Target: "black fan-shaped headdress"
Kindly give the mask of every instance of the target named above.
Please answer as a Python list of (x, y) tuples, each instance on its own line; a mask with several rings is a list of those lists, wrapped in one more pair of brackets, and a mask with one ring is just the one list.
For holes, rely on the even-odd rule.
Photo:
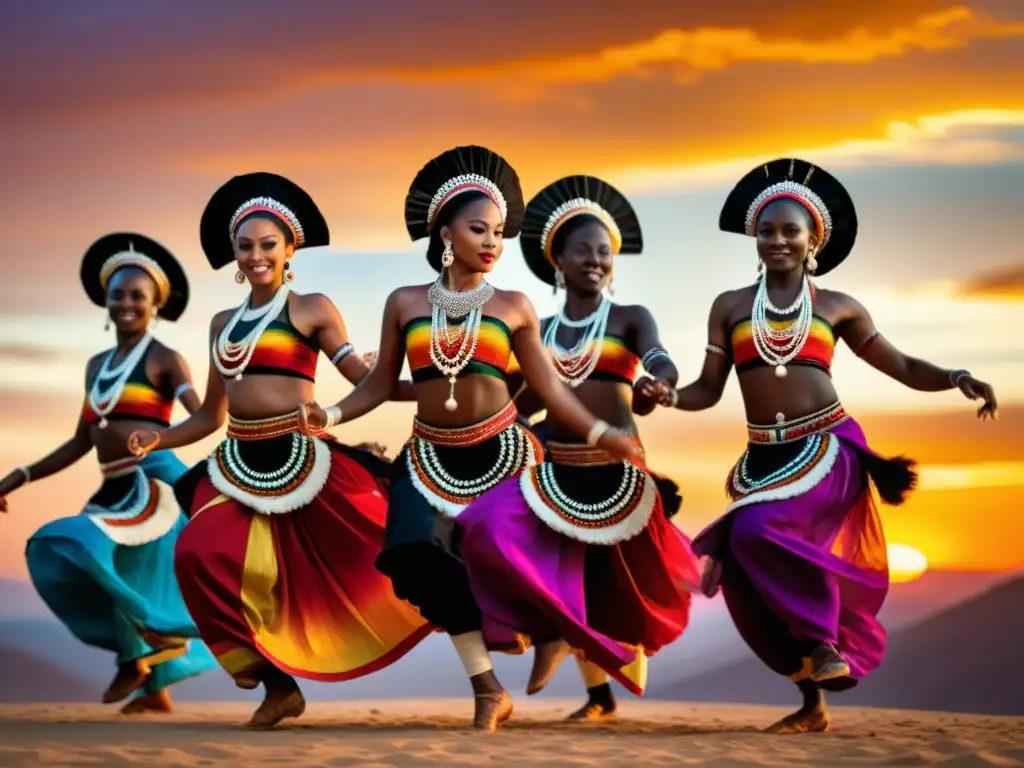
[(203, 212), (200, 224), (200, 236), (202, 247), (211, 266), (216, 270), (234, 261), (233, 238), (237, 224), (250, 213), (262, 211), (276, 215), (295, 235), (295, 248), (329, 245), (329, 230), (325, 219), (310, 195), (289, 179), (273, 173), (255, 172), (231, 178), (214, 193)]
[(527, 205), (521, 236), (521, 245), (527, 264), (536, 276), (550, 285), (554, 285), (557, 266), (551, 248), (556, 232), (565, 222), (578, 215), (591, 215), (602, 221), (611, 233), (614, 254), (640, 254), (643, 246), (642, 233), (636, 213), (627, 199), (619, 191), (603, 180), (590, 176), (577, 175), (560, 179), (541, 190)]
[(817, 261), (816, 275), (823, 275), (837, 267), (850, 254), (856, 238), (858, 225), (854, 204), (848, 192), (838, 180), (826, 171), (806, 161), (794, 158), (780, 158), (753, 169), (741, 179), (727, 197), (720, 215), (720, 227), (723, 231), (756, 236), (757, 216), (767, 203), (780, 198), (793, 199), (806, 207), (819, 225), (819, 247), (815, 257)]
[(80, 269), (80, 277), (87, 295), (94, 304), (102, 307), (106, 306), (107, 283), (117, 270), (127, 267), (136, 267), (147, 273), (157, 285), (157, 300), (158, 316), (172, 322), (178, 319), (186, 309), (189, 299), (189, 284), (184, 271), (177, 259), (164, 246), (141, 234), (129, 232), (117, 232), (103, 236), (90, 246), (83, 258)]
[[(429, 236), (438, 213), (445, 204), (462, 192), (475, 190), (490, 196), (502, 211), (504, 219), (504, 239), (512, 238), (518, 235), (523, 221), (524, 203), (518, 174), (501, 156), (486, 148), (478, 146), (460, 146), (447, 151), (431, 160), (419, 171), (410, 186), (405, 202), (405, 219), (408, 232), (413, 241)], [(439, 265), (431, 264), (438, 270)]]

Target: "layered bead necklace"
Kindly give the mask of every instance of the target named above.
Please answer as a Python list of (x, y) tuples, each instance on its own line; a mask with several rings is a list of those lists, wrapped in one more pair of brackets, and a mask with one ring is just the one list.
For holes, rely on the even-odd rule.
[[(753, 343), (760, 357), (767, 363), (775, 367), (775, 375), (781, 378), (787, 375), (786, 365), (798, 355), (804, 346), (809, 336), (812, 319), (813, 304), (810, 280), (805, 272), (800, 292), (791, 305), (781, 309), (775, 307), (768, 297), (767, 284), (767, 271), (762, 277), (754, 299), (751, 317), (751, 324)], [(781, 316), (797, 313), (797, 317), (782, 329), (775, 329), (767, 317), (768, 312)]]
[[(603, 296), (597, 309), (586, 317), (579, 320), (573, 320), (566, 317), (564, 306), (547, 327), (542, 340), (544, 344), (551, 353), (557, 374), (562, 381), (574, 389), (584, 382), (595, 369), (601, 353), (601, 342), (605, 334), (612, 302)], [(557, 341), (558, 329), (563, 326), (575, 329), (584, 328), (583, 335), (570, 349), (563, 348)]]
[[(444, 404), (446, 410), (453, 412), (459, 407), (454, 393), (457, 376), (472, 360), (478, 343), (483, 307), (494, 295), (494, 288), (483, 278), (475, 288), (465, 292), (451, 291), (444, 283), (444, 272), (442, 272), (428, 290), (427, 297), (432, 306), (430, 355), (433, 365), (449, 380), (450, 388), (449, 395)], [(449, 319), (457, 320), (454, 330), (449, 326)]]
[(111, 368), (110, 364), (118, 349), (113, 349), (104, 360), (90, 388), (87, 397), (90, 408), (100, 417), (98, 424), (99, 428), (105, 428), (108, 424), (107, 416), (119, 402), (129, 377), (144, 355), (153, 339), (152, 335), (148, 330), (143, 337), (122, 360), (116, 367)]
[[(283, 310), (288, 300), (289, 288), (283, 284), (277, 291), (271, 301), (260, 307), (253, 309), (249, 308), (252, 298), (251, 294), (236, 310), (215, 341), (212, 355), (214, 363), (221, 374), (226, 377), (241, 381), (243, 373), (255, 351), (257, 342), (267, 327)], [(238, 341), (230, 341), (231, 334), (239, 322), (251, 322), (258, 321), (255, 326)]]

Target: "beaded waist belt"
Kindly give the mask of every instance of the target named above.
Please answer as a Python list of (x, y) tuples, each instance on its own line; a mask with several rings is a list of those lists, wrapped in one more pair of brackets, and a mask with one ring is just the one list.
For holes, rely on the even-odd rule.
[(505, 431), (516, 423), (518, 414), (515, 404), (510, 401), (504, 408), (488, 418), (469, 426), (448, 428), (429, 425), (417, 418), (414, 419), (413, 436), (439, 446), (456, 447), (468, 447), (482, 443)]
[(611, 455), (601, 448), (579, 443), (567, 443), (552, 441), (547, 441), (548, 460), (566, 466), (605, 466), (615, 464), (622, 464), (621, 460), (614, 459)]
[(231, 439), (243, 441), (267, 439), (300, 432), (299, 411), (295, 411), (290, 413), (278, 416), (255, 420), (241, 420), (229, 415), (226, 437)]
[(100, 470), (104, 478), (112, 478), (126, 475), (134, 471), (140, 460), (135, 457), (128, 457), (105, 463), (100, 463)]
[(789, 421), (784, 421), (775, 425), (758, 425), (748, 424), (748, 440), (752, 443), (783, 443), (792, 442), (817, 433), (826, 431), (850, 417), (841, 404), (837, 402), (826, 408), (814, 413)]

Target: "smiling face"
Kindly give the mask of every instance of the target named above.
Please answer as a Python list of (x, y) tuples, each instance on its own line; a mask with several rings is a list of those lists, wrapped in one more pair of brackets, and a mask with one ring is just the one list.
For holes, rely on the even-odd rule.
[(588, 215), (581, 215), (575, 220), (570, 220), (563, 225), (564, 232), (557, 232), (552, 246), (556, 260), (565, 279), (567, 289), (579, 295), (592, 296), (601, 293), (611, 281), (613, 270), (613, 249), (610, 234), (606, 226), (597, 219)]
[(768, 271), (777, 272), (789, 272), (802, 267), (809, 250), (814, 244), (816, 236), (815, 224), (810, 212), (797, 202), (785, 199), (780, 199), (768, 204), (761, 212), (758, 218), (756, 233), (758, 255)]
[(114, 272), (107, 283), (107, 307), (109, 315), (119, 334), (132, 335), (144, 332), (156, 310), (156, 285), (152, 278), (142, 270), (134, 267), (124, 267)]
[(467, 271), (487, 273), (491, 271), (502, 253), (504, 224), (498, 207), (488, 196), (482, 196), (469, 202), (456, 213), (449, 224), (441, 228), (440, 233), (443, 242), (452, 244), (455, 261)]
[(281, 222), (274, 219), (255, 214), (242, 221), (235, 233), (235, 255), (238, 268), (252, 285), (272, 285), (282, 283), (284, 274), (284, 263), (294, 256), (294, 247), (289, 233)]

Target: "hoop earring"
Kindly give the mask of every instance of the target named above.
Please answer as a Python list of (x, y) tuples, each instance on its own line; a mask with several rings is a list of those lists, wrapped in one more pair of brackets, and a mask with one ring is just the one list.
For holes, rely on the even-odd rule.
[(285, 270), (284, 279), (285, 282), (292, 282), (295, 278), (294, 273), (290, 269), (290, 261), (286, 261), (284, 265)]
[(441, 258), (441, 264), (443, 268), (448, 268), (452, 266), (454, 262), (454, 251), (451, 243), (446, 243)]
[(242, 285), (245, 281), (245, 275), (240, 269), (236, 271), (234, 278), (235, 282)]

